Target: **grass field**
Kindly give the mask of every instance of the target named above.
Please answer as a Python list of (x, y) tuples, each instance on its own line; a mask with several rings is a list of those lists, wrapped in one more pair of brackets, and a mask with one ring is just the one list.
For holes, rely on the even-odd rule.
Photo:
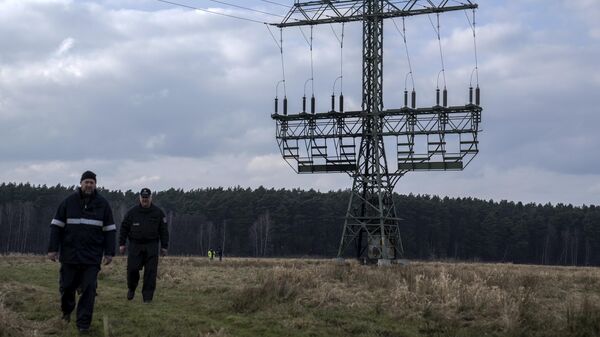
[[(408, 265), (386, 267), (362, 266), (350, 260), (341, 265), (331, 260), (283, 259), (226, 259), (222, 262), (193, 257), (170, 257), (160, 260), (157, 292), (153, 304), (142, 305), (140, 292), (132, 302), (126, 300), (125, 259), (119, 258), (101, 271), (91, 336), (600, 336), (600, 268), (553, 267), (495, 264), (414, 262)], [(58, 289), (58, 264), (50, 262), (39, 256), (12, 256), (0, 256), (0, 336), (77, 336), (74, 323), (66, 324), (60, 320)]]

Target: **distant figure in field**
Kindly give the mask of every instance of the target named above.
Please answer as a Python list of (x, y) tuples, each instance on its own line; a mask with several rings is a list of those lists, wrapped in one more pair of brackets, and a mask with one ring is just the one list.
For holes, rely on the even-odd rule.
[(217, 255), (219, 259), (219, 261), (222, 261), (222, 250), (220, 249), (219, 248), (216, 252)]
[(208, 251), (208, 254), (209, 260), (213, 260), (214, 256), (215, 258), (215, 253), (213, 249), (211, 247)]
[(97, 285), (97, 277), (104, 254), (104, 265), (111, 263), (115, 251), (116, 229), (110, 204), (96, 191), (96, 176), (92, 171), (87, 171), (82, 174), (79, 188), (61, 203), (51, 223), (50, 241), (48, 251), (48, 258), (53, 261), (59, 260), (61, 264), (59, 286), (60, 286), (62, 317), (65, 321), (70, 322), (70, 316), (76, 305), (75, 296), (77, 289), (82, 290), (77, 304), (76, 325), (81, 333), (85, 333), (89, 330), (92, 319)]
[(160, 256), (166, 256), (168, 251), (169, 235), (166, 217), (163, 211), (152, 203), (152, 195), (151, 190), (147, 188), (143, 188), (139, 194), (139, 204), (130, 209), (125, 216), (120, 229), (119, 244), (119, 250), (122, 255), (127, 249), (126, 243), (129, 241), (128, 257), (127, 262), (127, 284), (128, 288), (127, 299), (132, 300), (135, 295), (135, 291), (138, 285), (140, 277), (140, 270), (144, 268), (144, 275), (142, 291), (143, 303), (151, 303), (156, 287), (156, 282), (159, 254), (159, 240), (160, 242)]

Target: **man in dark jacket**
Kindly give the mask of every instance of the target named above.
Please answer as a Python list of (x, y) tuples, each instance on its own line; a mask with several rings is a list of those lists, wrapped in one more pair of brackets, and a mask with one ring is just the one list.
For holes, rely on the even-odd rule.
[(104, 255), (104, 265), (110, 264), (115, 253), (116, 229), (110, 204), (96, 190), (96, 175), (90, 171), (85, 171), (81, 177), (80, 186), (77, 191), (66, 198), (59, 206), (55, 216), (51, 223), (50, 241), (48, 251), (48, 258), (55, 262), (58, 256), (61, 264), (60, 271), (60, 281), (61, 307), (64, 321), (70, 321), (71, 312), (75, 309), (75, 294), (77, 289), (81, 289), (81, 295), (77, 304), (76, 323), (80, 332), (87, 332), (91, 324), (96, 293), (98, 272)]
[(156, 280), (158, 263), (159, 245), (160, 240), (160, 253), (163, 257), (167, 254), (169, 235), (166, 217), (163, 211), (152, 203), (152, 194), (149, 188), (143, 188), (140, 193), (139, 198), (139, 204), (129, 210), (125, 216), (120, 229), (119, 244), (119, 249), (121, 254), (125, 253), (127, 239), (129, 243), (127, 266), (127, 284), (128, 288), (127, 299), (133, 300), (140, 276), (139, 270), (144, 269), (144, 275), (142, 291), (143, 303), (151, 303), (156, 286)]

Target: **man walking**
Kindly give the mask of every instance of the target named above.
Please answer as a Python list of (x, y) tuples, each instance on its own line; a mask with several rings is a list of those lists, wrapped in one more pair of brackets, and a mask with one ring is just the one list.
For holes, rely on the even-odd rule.
[(163, 211), (152, 203), (152, 194), (149, 188), (143, 188), (139, 195), (139, 204), (129, 210), (125, 216), (120, 229), (119, 248), (121, 254), (125, 253), (127, 239), (129, 243), (127, 266), (127, 284), (128, 288), (127, 299), (133, 300), (140, 277), (139, 270), (144, 269), (144, 275), (142, 291), (143, 303), (151, 303), (156, 286), (156, 280), (158, 263), (159, 245), (160, 240), (160, 253), (163, 257), (167, 254), (169, 235), (166, 217)]
[(60, 271), (60, 279), (61, 307), (64, 321), (69, 322), (71, 313), (75, 308), (75, 294), (77, 289), (81, 289), (81, 295), (77, 304), (76, 323), (80, 332), (84, 333), (88, 331), (92, 320), (97, 284), (97, 277), (103, 257), (105, 265), (111, 263), (115, 251), (116, 229), (110, 204), (96, 191), (96, 176), (92, 171), (87, 171), (82, 174), (79, 187), (76, 192), (67, 197), (59, 206), (55, 216), (51, 223), (50, 241), (48, 251), (48, 258), (56, 262), (57, 256), (61, 264)]

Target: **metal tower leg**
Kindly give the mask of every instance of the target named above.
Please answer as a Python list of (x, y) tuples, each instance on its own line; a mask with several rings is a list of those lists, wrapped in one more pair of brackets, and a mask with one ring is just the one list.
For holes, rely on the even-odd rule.
[[(362, 258), (366, 250), (366, 256), (369, 261), (381, 260), (388, 261), (397, 258), (401, 250), (398, 222), (392, 197), (393, 187), (388, 169), (383, 139), (381, 134), (383, 121), (381, 115), (383, 108), (382, 88), (383, 82), (383, 20), (381, 16), (375, 14), (383, 12), (383, 0), (370, 0), (365, 2), (365, 19), (363, 23), (363, 94), (362, 107), (365, 114), (363, 118), (363, 132), (358, 161), (358, 170), (354, 176), (353, 186), (344, 226), (338, 257), (342, 257), (346, 249), (352, 241), (356, 243), (358, 259)], [(366, 233), (366, 246), (361, 237)]]

